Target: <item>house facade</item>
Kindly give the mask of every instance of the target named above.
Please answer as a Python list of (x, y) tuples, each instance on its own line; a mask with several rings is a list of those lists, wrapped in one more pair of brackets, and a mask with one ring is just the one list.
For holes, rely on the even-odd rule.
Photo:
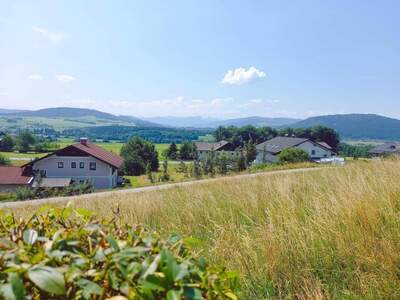
[(316, 161), (322, 159), (330, 158), (336, 154), (331, 147), (327, 144), (323, 142), (315, 142), (305, 138), (283, 137), (276, 137), (272, 139), (257, 145), (256, 147), (257, 151), (257, 155), (254, 163), (273, 163), (278, 161), (278, 157), (279, 153), (285, 149), (290, 148), (296, 148), (301, 149), (307, 152), (311, 160)]
[(195, 142), (197, 157), (200, 160), (205, 160), (211, 153), (216, 156), (226, 155), (228, 158), (235, 159), (239, 157), (240, 156), (240, 152), (239, 150), (235, 148), (233, 144), (227, 141), (220, 141), (218, 142)]
[(40, 176), (40, 178), (63, 179), (67, 181), (71, 178), (71, 182), (77, 182), (90, 181), (96, 189), (106, 189), (116, 187), (118, 183), (118, 169), (123, 165), (123, 158), (96, 145), (83, 138), (80, 142), (66, 147), (34, 161), (26, 165), (30, 166), (35, 176)]

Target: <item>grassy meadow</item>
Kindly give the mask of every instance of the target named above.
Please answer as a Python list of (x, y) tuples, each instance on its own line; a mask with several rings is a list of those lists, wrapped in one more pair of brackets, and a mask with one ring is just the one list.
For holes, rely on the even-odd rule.
[[(173, 232), (198, 239), (197, 250), (214, 263), (221, 264), (239, 272), (241, 279), (241, 298), (246, 299), (284, 298), (311, 299), (377, 299), (390, 298), (395, 299), (400, 297), (400, 191), (400, 160), (395, 160), (356, 162), (340, 168), (327, 168), (301, 173), (263, 174), (250, 178), (222, 178), (215, 181), (170, 189), (140, 193), (116, 193), (106, 197), (100, 194), (89, 200), (77, 198), (73, 205), (95, 211), (98, 217), (111, 217), (111, 208), (120, 208), (119, 221), (131, 224), (143, 223), (166, 234)], [(36, 208), (26, 206), (14, 211), (19, 215), (29, 216)]]

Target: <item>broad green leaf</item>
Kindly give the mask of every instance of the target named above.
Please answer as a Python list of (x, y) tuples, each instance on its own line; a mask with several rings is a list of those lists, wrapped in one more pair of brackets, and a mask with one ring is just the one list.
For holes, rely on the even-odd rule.
[(116, 240), (110, 235), (106, 237), (106, 239), (113, 249), (117, 251), (121, 249), (120, 248)]
[(179, 264), (178, 264), (173, 256), (170, 251), (164, 250), (162, 252), (162, 258), (165, 264), (163, 270), (165, 274), (170, 282), (173, 282), (178, 279), (178, 275), (180, 274), (181, 270), (181, 268)]
[(86, 209), (81, 208), (77, 208), (76, 211), (76, 213), (80, 216), (85, 217), (89, 217), (93, 215), (95, 213), (91, 211)]
[(167, 294), (167, 300), (180, 300), (181, 298), (182, 292), (179, 290), (169, 290)]
[(21, 279), (16, 273), (13, 273), (9, 274), (9, 281), (11, 285), (12, 291), (14, 295), (16, 300), (24, 300), (25, 298), (25, 288)]
[(184, 295), (187, 299), (192, 300), (198, 300), (203, 299), (201, 291), (199, 289), (191, 287), (184, 287)]
[(23, 232), (23, 239), (25, 243), (32, 245), (35, 243), (38, 237), (38, 233), (37, 231), (30, 229), (28, 229)]
[(28, 271), (28, 277), (36, 286), (42, 290), (51, 294), (58, 295), (64, 295), (66, 291), (65, 290), (65, 284), (64, 277), (58, 271), (53, 268), (45, 266), (39, 266), (33, 268)]
[(147, 276), (152, 274), (157, 270), (159, 262), (161, 257), (159, 253), (154, 260), (149, 266), (143, 275), (144, 280)]
[(238, 300), (238, 297), (234, 294), (231, 292), (225, 292), (224, 295), (229, 299), (234, 300)]
[(11, 284), (2, 284), (0, 287), (0, 292), (3, 299), (8, 300), (18, 300), (15, 295), (12, 288)]
[(91, 295), (102, 295), (103, 289), (97, 284), (89, 280), (82, 278), (77, 281), (77, 285), (82, 288), (82, 294), (85, 299), (90, 299)]

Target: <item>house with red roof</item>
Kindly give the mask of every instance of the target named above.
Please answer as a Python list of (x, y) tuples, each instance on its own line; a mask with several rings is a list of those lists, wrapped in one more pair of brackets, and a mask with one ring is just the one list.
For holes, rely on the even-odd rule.
[(7, 166), (0, 166), (0, 191), (13, 191), (20, 187), (29, 187), (33, 183), (34, 179), (33, 173), (29, 167)]
[(86, 138), (81, 138), (79, 143), (73, 144), (35, 160), (23, 166), (23, 168), (29, 168), (35, 176), (42, 178), (42, 185), (47, 183), (51, 185), (68, 184), (74, 182), (79, 182), (90, 181), (96, 189), (106, 189), (116, 187), (118, 183), (118, 171), (121, 167), (123, 163), (123, 158), (92, 143)]

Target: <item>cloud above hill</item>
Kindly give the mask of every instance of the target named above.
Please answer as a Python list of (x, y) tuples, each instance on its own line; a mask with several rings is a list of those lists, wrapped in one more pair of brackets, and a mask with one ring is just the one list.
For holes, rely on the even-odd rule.
[(241, 67), (234, 69), (227, 72), (222, 80), (223, 85), (224, 84), (235, 85), (242, 85), (247, 84), (266, 77), (266, 73), (254, 67), (250, 67), (250, 68), (246, 70), (245, 68)]

